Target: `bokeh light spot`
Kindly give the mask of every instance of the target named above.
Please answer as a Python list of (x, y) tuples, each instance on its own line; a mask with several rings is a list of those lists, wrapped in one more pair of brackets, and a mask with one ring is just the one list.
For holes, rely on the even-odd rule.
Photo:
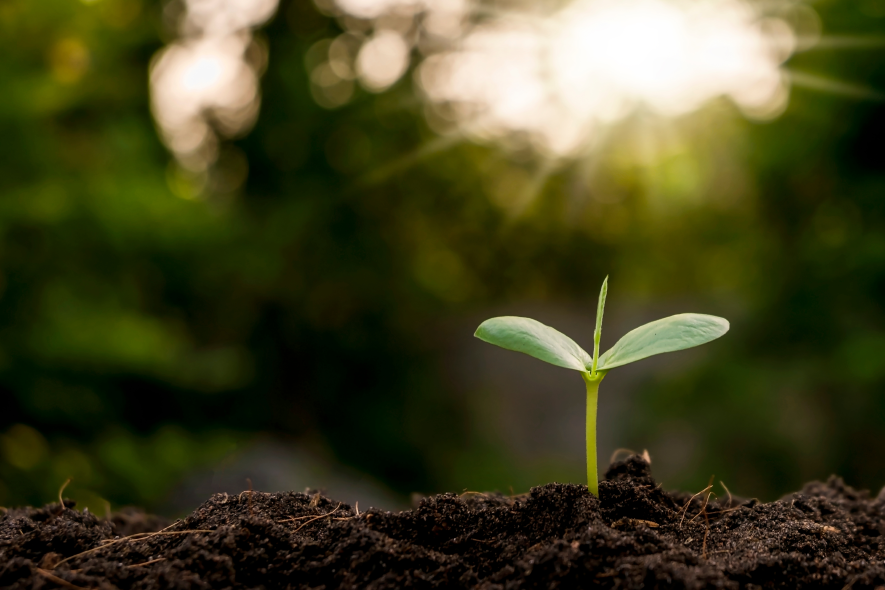
[(66, 38), (58, 41), (52, 47), (49, 54), (50, 67), (55, 78), (60, 82), (66, 84), (78, 81), (88, 69), (90, 64), (90, 54), (86, 46), (79, 38)]
[(49, 446), (45, 438), (35, 428), (22, 424), (16, 424), (0, 437), (0, 449), (6, 462), (20, 469), (28, 470), (38, 465), (48, 454)]
[(361, 81), (367, 89), (378, 92), (385, 90), (399, 79), (407, 69), (409, 62), (409, 48), (401, 35), (392, 31), (379, 31), (361, 49), (357, 59), (357, 66)]
[(277, 0), (185, 0), (185, 10), (178, 23), (183, 38), (168, 45), (154, 57), (150, 73), (152, 110), (165, 142), (183, 166), (194, 171), (206, 170), (217, 160), (219, 137), (236, 137), (248, 131), (256, 120), (260, 101), (258, 81), (266, 57), (264, 48), (257, 45), (252, 35), (252, 29), (269, 19), (277, 8)]

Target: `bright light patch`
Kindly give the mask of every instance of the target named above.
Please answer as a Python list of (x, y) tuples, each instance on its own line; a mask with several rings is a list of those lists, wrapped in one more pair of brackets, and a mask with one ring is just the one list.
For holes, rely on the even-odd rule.
[(204, 36), (222, 36), (254, 27), (266, 21), (272, 17), (277, 8), (278, 0), (184, 0), (187, 7), (187, 20), (182, 24), (186, 33), (190, 29), (198, 29)]
[[(540, 150), (555, 156), (570, 155), (587, 148), (601, 125), (625, 118), (640, 108), (665, 116), (678, 116), (697, 109), (716, 97), (727, 97), (747, 114), (756, 117), (773, 117), (785, 107), (789, 85), (779, 67), (796, 50), (796, 35), (785, 21), (763, 16), (757, 6), (741, 0), (576, 0), (551, 13), (539, 14), (537, 3), (526, 3), (524, 9), (486, 13), (471, 26), (467, 17), (472, 7), (462, 0), (334, 0), (339, 11), (379, 26), (391, 15), (414, 15), (415, 34), (399, 35), (398, 40), (415, 43), (423, 56), (416, 69), (416, 79), (432, 113), (431, 123), (458, 127), (461, 132), (480, 140), (528, 139)], [(402, 49), (381, 52), (379, 33), (367, 40), (359, 55), (360, 82), (372, 91), (388, 86), (405, 71)]]
[(377, 17), (383, 14), (401, 6), (411, 6), (413, 2), (398, 0), (337, 0), (337, 4), (346, 12), (356, 17), (368, 19)]
[[(218, 135), (230, 137), (244, 132), (255, 122), (259, 106), (258, 72), (255, 57), (262, 48), (253, 43), (251, 29), (271, 17), (277, 6), (277, 0), (184, 0), (186, 10), (178, 24), (182, 38), (164, 48), (155, 56), (150, 73), (152, 110), (165, 142), (183, 166), (193, 171), (205, 171), (217, 158)], [(252, 59), (246, 59), (250, 51)]]
[(381, 91), (387, 88), (397, 81), (407, 69), (409, 62), (409, 48), (401, 35), (395, 32), (382, 30), (361, 47), (357, 60), (357, 68), (361, 80), (368, 89), (375, 91)]
[(185, 43), (173, 44), (160, 53), (151, 70), (152, 109), (167, 144), (185, 165), (192, 168), (205, 168), (214, 158), (214, 131), (205, 119), (210, 115), (216, 130), (229, 135), (236, 134), (253, 122), (257, 112), (258, 81), (256, 74), (242, 58), (248, 39), (240, 37), (210, 38)]
[(182, 89), (187, 92), (199, 92), (209, 90), (217, 86), (224, 74), (225, 69), (225, 65), (219, 55), (212, 54), (197, 57), (193, 62), (184, 64), (181, 78), (179, 82)]
[[(455, 121), (467, 132), (481, 138), (502, 138), (518, 132), (527, 133), (540, 148), (562, 156), (583, 148), (600, 124), (619, 119), (642, 107), (670, 116), (688, 113), (717, 96), (727, 96), (740, 106), (757, 113), (779, 109), (785, 98), (779, 64), (786, 57), (776, 50), (786, 42), (774, 38), (748, 6), (735, 0), (712, 3), (677, 4), (663, 0), (583, 0), (537, 23), (511, 17), (479, 26), (468, 34), (459, 48), (442, 52), (420, 65), (419, 79), (428, 100), (435, 105), (455, 106)], [(780, 35), (790, 36), (785, 25), (776, 30)]]

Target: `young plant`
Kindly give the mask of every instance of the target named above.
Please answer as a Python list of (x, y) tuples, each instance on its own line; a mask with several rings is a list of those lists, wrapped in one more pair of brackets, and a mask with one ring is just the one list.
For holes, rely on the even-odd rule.
[(580, 372), (586, 385), (587, 400), (586, 432), (588, 488), (593, 494), (598, 496), (596, 445), (596, 423), (598, 388), (600, 383), (609, 370), (658, 354), (686, 349), (709, 342), (725, 334), (729, 328), (729, 321), (716, 316), (688, 313), (671, 316), (646, 324), (627, 333), (609, 350), (599, 356), (602, 320), (608, 285), (608, 276), (602, 284), (597, 310), (592, 357), (569, 337), (533, 319), (509, 316), (492, 318), (483, 322), (475, 332), (475, 336), (486, 342), (511, 350), (524, 353), (551, 364)]

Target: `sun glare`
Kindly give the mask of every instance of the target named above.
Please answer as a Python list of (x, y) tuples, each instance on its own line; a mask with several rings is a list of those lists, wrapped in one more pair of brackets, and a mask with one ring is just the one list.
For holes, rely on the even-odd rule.
[[(689, 6), (661, 0), (584, 0), (537, 23), (513, 17), (482, 25), (467, 34), (461, 46), (435, 55), (419, 66), (419, 81), (427, 99), (434, 105), (455, 106), (453, 120), (471, 135), (500, 139), (515, 132), (528, 133), (540, 149), (565, 156), (583, 148), (599, 125), (621, 119), (640, 107), (668, 117), (693, 111), (711, 99), (725, 95), (745, 110), (759, 116), (778, 112), (787, 98), (779, 65), (787, 55), (777, 49), (790, 42), (790, 28), (772, 22), (767, 26), (744, 4), (731, 0)], [(514, 60), (514, 48), (519, 48), (520, 59)]]
[[(539, 13), (535, 3), (504, 12), (485, 12), (481, 18), (469, 18), (480, 9), (459, 0), (333, 0), (316, 0), (322, 11), (341, 17), (350, 38), (363, 38), (366, 48), (382, 38), (394, 51), (360, 51), (359, 61), (360, 82), (371, 91), (387, 87), (403, 74), (403, 48), (417, 48), (416, 84), (427, 105), (429, 123), (440, 131), (453, 129), (474, 139), (504, 141), (527, 137), (537, 149), (554, 156), (567, 156), (588, 148), (600, 128), (644, 108), (665, 117), (686, 114), (721, 96), (729, 99), (748, 116), (762, 118), (777, 116), (787, 104), (789, 83), (780, 65), (796, 50), (796, 34), (785, 20), (761, 14), (756, 5), (737, 0), (576, 0), (553, 12)], [(369, 72), (383, 72), (383, 83), (371, 78)]]

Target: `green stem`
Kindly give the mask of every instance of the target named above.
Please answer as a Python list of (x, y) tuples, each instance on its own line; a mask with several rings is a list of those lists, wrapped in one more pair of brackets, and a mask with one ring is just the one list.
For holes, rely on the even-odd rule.
[(586, 426), (587, 472), (588, 488), (591, 493), (598, 497), (598, 480), (596, 439), (597, 405), (599, 385), (607, 371), (597, 371), (595, 377), (589, 372), (582, 372), (582, 376), (586, 384), (587, 394)]

